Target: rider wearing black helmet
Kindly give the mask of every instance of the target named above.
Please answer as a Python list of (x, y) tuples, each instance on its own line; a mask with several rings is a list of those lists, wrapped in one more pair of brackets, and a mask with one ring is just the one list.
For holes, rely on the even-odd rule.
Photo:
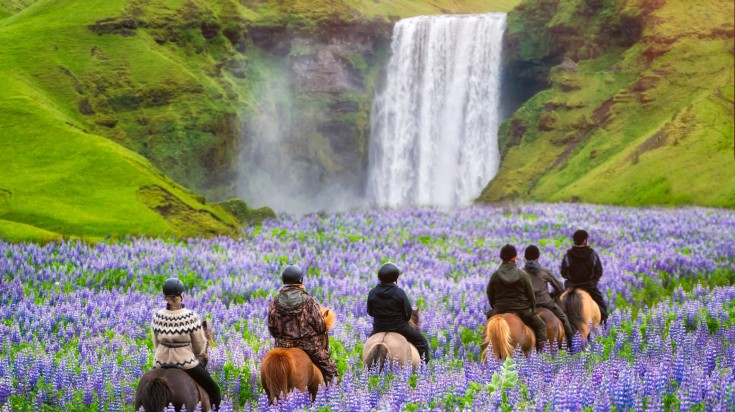
[(321, 371), (326, 383), (330, 383), (337, 375), (336, 363), (331, 359), (329, 349), (324, 347), (323, 338), (327, 331), (326, 324), (319, 305), (306, 291), (302, 283), (303, 279), (303, 271), (298, 265), (287, 265), (281, 273), (281, 278), (284, 285), (269, 306), (267, 322), (269, 331), (275, 340), (275, 347), (281, 347), (286, 348), (297, 347), (305, 351), (312, 361)]
[(420, 332), (410, 326), (408, 322), (411, 318), (413, 310), (409, 300), (404, 290), (397, 286), (398, 277), (402, 274), (402, 270), (396, 264), (388, 262), (382, 265), (378, 271), (378, 278), (381, 282), (369, 292), (367, 306), (368, 314), (373, 317), (373, 328), (370, 336), (382, 332), (395, 332), (402, 335), (415, 346), (422, 358), (428, 363), (430, 359), (428, 342)]
[(589, 233), (584, 230), (577, 230), (572, 237), (574, 245), (566, 253), (562, 261), (560, 270), (562, 277), (566, 280), (565, 284), (566, 288), (578, 288), (587, 291), (591, 297), (597, 304), (600, 310), (602, 323), (606, 323), (608, 316), (608, 309), (601, 291), (599, 290), (598, 283), (603, 273), (603, 269), (600, 257), (595, 250), (588, 246)]
[(160, 309), (154, 314), (151, 326), (154, 345), (155, 346), (154, 367), (173, 367), (181, 369), (191, 376), (208, 394), (214, 411), (219, 406), (221, 399), (220, 389), (200, 362), (206, 360), (207, 339), (198, 315), (194, 312), (185, 308), (182, 302), (182, 295), (185, 289), (183, 283), (177, 278), (169, 278), (164, 283), (162, 290), (167, 303), (166, 309)]

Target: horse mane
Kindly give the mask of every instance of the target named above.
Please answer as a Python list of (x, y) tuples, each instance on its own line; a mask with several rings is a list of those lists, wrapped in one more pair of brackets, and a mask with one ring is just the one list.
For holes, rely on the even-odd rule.
[(416, 331), (421, 332), (420, 325), (420, 315), (419, 317), (420, 310), (415, 308), (412, 312), (409, 322), (409, 326), (416, 330)]
[(146, 395), (142, 401), (142, 405), (145, 411), (160, 411), (166, 408), (172, 396), (172, 390), (169, 384), (169, 380), (165, 377), (154, 377), (144, 386), (143, 391)]
[(336, 315), (334, 311), (329, 309), (329, 308), (324, 307), (320, 309), (325, 322), (327, 330), (331, 330), (333, 326), (336, 321)]
[(582, 298), (577, 292), (577, 288), (569, 288), (562, 294), (565, 295), (565, 299), (561, 300), (561, 308), (567, 316), (574, 335), (580, 330), (580, 325), (587, 323), (583, 317), (583, 311)]

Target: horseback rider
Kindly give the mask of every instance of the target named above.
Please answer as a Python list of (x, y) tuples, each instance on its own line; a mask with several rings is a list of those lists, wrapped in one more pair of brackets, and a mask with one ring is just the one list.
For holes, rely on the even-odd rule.
[(395, 264), (390, 262), (382, 265), (377, 272), (380, 283), (369, 292), (367, 304), (367, 312), (373, 319), (373, 327), (370, 336), (383, 332), (394, 332), (402, 335), (417, 348), (420, 356), (427, 364), (430, 360), (429, 345), (425, 337), (417, 330), (409, 325), (409, 321), (413, 312), (411, 304), (404, 290), (396, 285), (398, 278), (402, 273), (402, 269)]
[(562, 284), (554, 275), (551, 270), (541, 266), (538, 261), (540, 254), (538, 247), (534, 245), (529, 245), (524, 252), (525, 264), (524, 269), (529, 276), (535, 293), (535, 303), (537, 307), (543, 307), (551, 311), (562, 323), (568, 341), (570, 342), (573, 335), (572, 328), (566, 315), (561, 308), (557, 305), (549, 294), (548, 286), (550, 283), (556, 296), (560, 295), (564, 290)]
[(324, 342), (327, 332), (326, 324), (319, 305), (306, 291), (302, 283), (303, 279), (303, 271), (298, 265), (287, 265), (282, 272), (281, 278), (284, 285), (269, 305), (267, 321), (269, 331), (275, 340), (275, 347), (288, 348), (301, 348), (322, 373), (325, 383), (329, 383), (338, 376), (335, 362), (331, 360), (328, 344), (325, 348)]
[(588, 232), (584, 230), (577, 230), (573, 235), (574, 246), (567, 251), (561, 263), (561, 276), (566, 279), (565, 284), (566, 288), (577, 288), (588, 292), (592, 299), (596, 302), (599, 307), (601, 316), (601, 322), (605, 324), (608, 317), (608, 310), (602, 294), (598, 287), (598, 283), (603, 273), (602, 263), (597, 253), (590, 247), (587, 244), (589, 236)]
[(486, 292), (492, 309), (488, 314), (488, 318), (503, 313), (514, 313), (528, 326), (533, 330), (536, 338), (537, 349), (541, 349), (547, 338), (546, 326), (544, 322), (535, 311), (535, 296), (533, 286), (528, 274), (517, 267), (516, 260), (517, 252), (514, 246), (507, 244), (501, 248), (500, 255), (503, 264), (493, 273), (487, 286)]
[(151, 323), (153, 340), (155, 351), (154, 359), (156, 368), (178, 368), (184, 371), (200, 386), (208, 393), (213, 410), (217, 409), (221, 401), (221, 396), (219, 387), (205, 368), (207, 360), (207, 339), (199, 317), (195, 312), (185, 308), (182, 302), (182, 295), (184, 291), (184, 285), (178, 278), (172, 277), (164, 282), (162, 290), (167, 303), (167, 307), (156, 312)]

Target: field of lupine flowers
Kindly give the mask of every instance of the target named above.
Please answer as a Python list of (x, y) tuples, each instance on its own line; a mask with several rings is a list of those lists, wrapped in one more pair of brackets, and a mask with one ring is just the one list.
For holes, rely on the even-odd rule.
[[(696, 208), (672, 209), (637, 209), (568, 204), (528, 205), (455, 210), (365, 211), (334, 215), (286, 216), (246, 230), (240, 239), (223, 238), (186, 240), (136, 239), (98, 243), (0, 244), (0, 410), (7, 411), (38, 410), (131, 411), (137, 378), (152, 366), (151, 313), (165, 305), (158, 291), (165, 278), (178, 275), (189, 288), (183, 302), (213, 325), (216, 344), (211, 348), (209, 369), (223, 389), (225, 411), (264, 410), (269, 406), (259, 386), (259, 364), (272, 344), (264, 321), (267, 304), (279, 287), (279, 269), (290, 261), (308, 269), (304, 284), (319, 302), (335, 309), (339, 318), (329, 340), (341, 374), (338, 384), (320, 392), (313, 405), (305, 396), (293, 396), (273, 407), (279, 410), (359, 411), (376, 410), (647, 410), (735, 410), (735, 211)], [(613, 311), (608, 324), (584, 350), (547, 352), (502, 362), (479, 363), (480, 333), (488, 306), (484, 287), (499, 263), (498, 250), (505, 242), (517, 245), (521, 257), (525, 246), (534, 243), (541, 247), (541, 263), (557, 272), (571, 233), (581, 227), (591, 232), (590, 243), (602, 257), (605, 272), (600, 283)], [(423, 310), (422, 326), (433, 347), (433, 361), (414, 375), (405, 370), (378, 376), (361, 368), (361, 350), (372, 325), (364, 303), (379, 265), (390, 259), (406, 270), (399, 282), (414, 304)]]

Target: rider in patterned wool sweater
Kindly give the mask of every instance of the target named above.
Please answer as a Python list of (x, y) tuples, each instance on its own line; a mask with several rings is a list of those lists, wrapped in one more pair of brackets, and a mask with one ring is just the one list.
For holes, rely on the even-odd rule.
[(298, 265), (288, 265), (282, 272), (281, 277), (284, 285), (269, 306), (267, 319), (269, 331), (275, 340), (275, 347), (288, 348), (296, 347), (303, 350), (322, 373), (325, 383), (330, 383), (338, 374), (335, 362), (330, 359), (330, 353), (328, 347), (324, 347), (324, 339), (327, 332), (326, 324), (319, 305), (306, 291), (302, 283), (303, 279), (303, 271)]
[(212, 410), (216, 410), (220, 403), (221, 399), (220, 389), (200, 361), (206, 362), (207, 339), (198, 315), (194, 312), (185, 308), (182, 303), (183, 283), (177, 278), (168, 278), (163, 285), (163, 293), (167, 302), (167, 309), (160, 309), (155, 313), (151, 324), (153, 341), (156, 348), (154, 357), (155, 363), (154, 367), (173, 367), (181, 369), (194, 379), (208, 394), (212, 405)]

